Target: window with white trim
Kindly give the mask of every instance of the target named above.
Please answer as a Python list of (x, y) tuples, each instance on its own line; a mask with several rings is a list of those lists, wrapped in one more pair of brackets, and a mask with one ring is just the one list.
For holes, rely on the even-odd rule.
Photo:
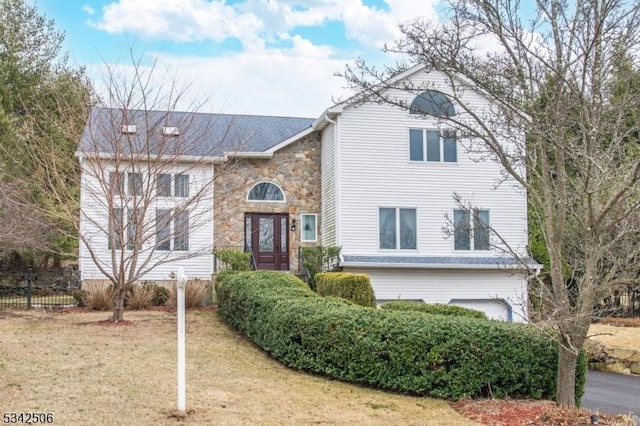
[(143, 187), (143, 178), (142, 173), (133, 172), (129, 172), (127, 177), (128, 181), (128, 195), (141, 196)]
[(124, 172), (109, 172), (109, 189), (111, 194), (115, 195), (119, 195), (124, 193), (124, 185), (125, 181)]
[[(136, 242), (140, 245), (139, 239), (137, 235), (138, 224), (141, 224), (144, 220), (141, 209), (124, 208), (114, 208), (112, 213), (109, 218), (108, 241), (108, 249), (114, 249), (118, 250), (122, 248), (124, 238), (127, 250), (133, 250)], [(125, 231), (126, 224), (126, 233)]]
[(454, 229), (454, 250), (476, 250), (483, 251), (490, 250), (490, 229), (489, 210), (476, 209), (468, 210), (458, 209), (454, 211), (453, 221)]
[(317, 242), (317, 214), (301, 214), (301, 242)]
[(174, 197), (181, 197), (185, 198), (189, 196), (189, 175), (185, 174), (176, 174), (174, 180)]
[(179, 251), (189, 251), (189, 211), (178, 212), (172, 215), (172, 211), (168, 209), (156, 209), (156, 249), (162, 251), (168, 251), (172, 250)]
[(252, 201), (285, 201), (284, 193), (280, 187), (274, 183), (270, 182), (260, 182), (253, 186), (250, 190), (247, 196), (247, 200)]
[(416, 208), (391, 208), (385, 207), (379, 209), (379, 249), (402, 250), (417, 249), (417, 229)]
[(156, 192), (157, 196), (166, 197), (171, 197), (171, 174), (158, 174), (156, 181)]
[(456, 132), (452, 130), (422, 129), (409, 129), (409, 160), (419, 162), (457, 162), (457, 147)]

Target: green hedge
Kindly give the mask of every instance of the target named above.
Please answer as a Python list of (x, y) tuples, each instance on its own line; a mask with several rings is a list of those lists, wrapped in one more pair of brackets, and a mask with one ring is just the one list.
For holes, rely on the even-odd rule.
[(405, 301), (399, 300), (385, 303), (380, 306), (384, 309), (402, 311), (414, 311), (438, 315), (445, 315), (483, 319), (487, 319), (487, 315), (483, 312), (453, 305), (437, 304), (430, 304), (414, 301)]
[(217, 249), (212, 252), (216, 258), (229, 269), (239, 271), (245, 271), (251, 269), (251, 253), (235, 249)]
[[(277, 272), (228, 272), (218, 275), (219, 312), (225, 320), (283, 363), (293, 368), (325, 375), (333, 378), (400, 392), (453, 399), (484, 396), (523, 398), (554, 398), (558, 346), (531, 326), (469, 318), (435, 315), (360, 307), (345, 300), (320, 297), (295, 277)], [(578, 371), (583, 381), (584, 371), (581, 365)], [(578, 389), (577, 395), (581, 396), (583, 389)]]
[(343, 272), (326, 272), (324, 273), (319, 273), (315, 275), (316, 290), (319, 295), (324, 296), (332, 296), (347, 299), (359, 305), (369, 307), (376, 307), (376, 301), (374, 292), (370, 283), (370, 279), (368, 275)]

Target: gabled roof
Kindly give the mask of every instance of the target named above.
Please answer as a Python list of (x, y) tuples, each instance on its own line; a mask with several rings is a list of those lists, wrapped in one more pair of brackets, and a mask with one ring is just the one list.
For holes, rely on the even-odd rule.
[[(172, 136), (163, 135), (162, 127), (176, 127), (179, 134), (176, 141), (192, 141), (181, 155), (189, 156), (222, 156), (235, 153), (254, 153), (267, 152), (272, 148), (311, 128), (313, 118), (303, 118), (225, 114), (134, 110), (126, 110), (114, 108), (93, 107), (78, 146), (78, 154), (83, 155), (87, 153), (108, 155), (114, 153), (114, 141), (125, 136), (131, 140), (131, 145), (140, 150), (148, 145), (152, 154), (177, 154), (172, 152), (154, 152), (154, 150), (163, 150), (167, 147), (159, 148), (162, 139)], [(135, 125), (135, 133), (123, 134), (124, 125)]]

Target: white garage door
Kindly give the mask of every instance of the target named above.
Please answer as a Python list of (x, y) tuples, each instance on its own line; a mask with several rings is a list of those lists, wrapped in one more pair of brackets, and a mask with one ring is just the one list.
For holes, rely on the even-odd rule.
[(488, 318), (493, 319), (497, 319), (505, 321), (513, 321), (512, 316), (511, 307), (504, 301), (496, 299), (453, 299), (448, 304), (485, 312)]

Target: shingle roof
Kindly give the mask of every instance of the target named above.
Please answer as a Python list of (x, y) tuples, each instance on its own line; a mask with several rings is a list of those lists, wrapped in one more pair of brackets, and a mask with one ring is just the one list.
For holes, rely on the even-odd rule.
[[(152, 154), (177, 154), (177, 152), (164, 152), (167, 146), (162, 144), (162, 127), (177, 127), (181, 135), (175, 139), (182, 150), (179, 155), (200, 156), (221, 156), (229, 152), (264, 152), (310, 127), (315, 119), (309, 118), (279, 117), (267, 116), (201, 113), (111, 109), (94, 106), (78, 146), (78, 152), (109, 154), (119, 151), (130, 151), (120, 145), (116, 149), (114, 141), (127, 139), (132, 150), (144, 151), (148, 145)], [(136, 125), (136, 134), (122, 135), (122, 125)]]
[[(420, 268), (473, 268), (484, 269), (493, 267), (497, 268), (502, 267), (513, 268), (521, 266), (515, 259), (508, 257), (473, 257), (451, 256), (363, 256), (345, 255), (343, 264), (346, 266), (351, 265), (379, 267), (397, 267)], [(523, 259), (528, 267), (536, 269), (542, 267), (531, 258)]]

